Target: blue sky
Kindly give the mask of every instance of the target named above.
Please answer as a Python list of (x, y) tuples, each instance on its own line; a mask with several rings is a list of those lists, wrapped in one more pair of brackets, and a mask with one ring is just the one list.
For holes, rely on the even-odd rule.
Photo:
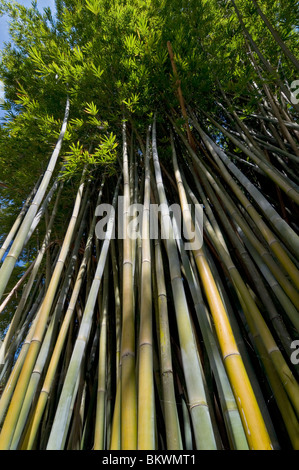
[[(8, 23), (8, 19), (6, 15), (0, 17), (0, 50), (2, 49), (5, 41), (9, 41), (9, 34), (8, 30), (9, 28)], [(37, 0), (37, 5), (41, 12), (45, 7), (50, 7), (54, 12), (55, 8), (55, 0)], [(32, 3), (32, 0), (18, 0), (18, 3), (23, 5), (27, 7), (30, 7)], [(0, 101), (3, 96), (4, 91), (2, 82), (0, 80)], [(0, 108), (0, 118), (3, 114), (3, 112)]]

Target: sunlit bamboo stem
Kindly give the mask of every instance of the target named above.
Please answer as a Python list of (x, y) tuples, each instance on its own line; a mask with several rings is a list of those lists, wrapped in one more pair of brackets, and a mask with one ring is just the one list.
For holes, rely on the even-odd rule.
[(108, 259), (105, 266), (103, 288), (103, 296), (101, 317), (100, 324), (99, 353), (98, 378), (97, 399), (94, 445), (94, 450), (104, 450), (105, 448), (106, 431), (107, 421), (107, 345), (108, 337), (107, 339), (108, 331), (108, 310), (109, 306), (108, 299), (108, 274), (109, 264)]
[(155, 450), (155, 417), (154, 394), (153, 367), (153, 362), (152, 313), (152, 294), (151, 271), (150, 227), (150, 128), (147, 134), (147, 140), (145, 160), (145, 176), (144, 205), (142, 217), (142, 250), (141, 285), (140, 327), (139, 338), (138, 404), (138, 449), (143, 450)]
[(8, 346), (17, 328), (26, 302), (30, 293), (33, 284), (35, 280), (42, 261), (50, 240), (53, 224), (57, 213), (58, 205), (60, 199), (61, 193), (63, 186), (61, 185), (57, 196), (51, 216), (43, 242), (41, 247), (34, 262), (33, 269), (29, 279), (24, 289), (13, 318), (0, 349), (0, 362), (4, 361), (5, 354)]
[(129, 211), (130, 199), (129, 176), (126, 128), (126, 122), (123, 121), (122, 135), (123, 137), (123, 172), (124, 194), (123, 223), (123, 255), (122, 300), (122, 327), (121, 350), (121, 446), (122, 450), (134, 450), (137, 446), (137, 403), (136, 388), (135, 365), (135, 336), (134, 313), (133, 278), (132, 246), (131, 239), (131, 233), (129, 233)]
[(154, 166), (161, 210), (161, 220), (163, 237), (166, 237), (166, 241), (171, 279), (173, 296), (176, 310), (176, 316), (180, 340), (185, 379), (187, 386), (189, 406), (191, 416), (195, 435), (196, 444), (198, 449), (216, 449), (216, 443), (208, 407), (207, 402), (200, 365), (189, 315), (188, 307), (181, 277), (180, 263), (171, 224), (170, 216), (160, 168), (156, 142), (156, 123), (154, 120), (153, 129), (153, 137), (152, 142)]
[(0, 249), (0, 263), (2, 260), (2, 258), (14, 237), (24, 217), (32, 199), (35, 195), (42, 177), (40, 177), (34, 187), (30, 194), (26, 200), (19, 214), (5, 240), (2, 245)]
[(40, 185), (34, 198), (30, 206), (20, 227), (17, 235), (6, 257), (0, 270), (0, 300), (2, 296), (18, 258), (22, 250), (28, 233), (35, 216), (43, 198), (51, 178), (57, 162), (65, 133), (66, 131), (70, 105), (69, 104), (69, 98), (67, 100), (64, 118), (59, 138), (55, 147)]
[[(223, 304), (203, 251), (201, 248), (196, 248), (191, 251), (193, 251), (199, 274), (202, 280), (205, 291), (214, 321), (215, 328), (222, 353), (223, 360), (227, 369), (227, 372), (231, 382), (248, 442), (250, 449), (259, 449), (270, 450), (272, 446), (266, 427), (259, 408), (240, 354)], [(189, 240), (195, 239), (200, 245), (197, 232), (194, 228), (183, 184), (177, 165), (176, 154), (173, 139), (172, 140), (172, 148), (175, 171), (183, 215), (188, 232)]]
[(113, 209), (110, 214), (107, 229), (103, 243), (95, 274), (85, 307), (77, 338), (73, 350), (62, 390), (57, 407), (53, 424), (47, 445), (48, 450), (60, 449), (64, 448), (66, 438), (71, 415), (72, 405), (76, 395), (78, 383), (77, 382), (81, 367), (91, 328), (95, 305), (97, 300), (98, 293), (101, 283), (109, 248), (110, 242), (114, 229), (116, 200), (117, 199), (120, 181), (120, 177), (114, 193), (112, 204)]
[(79, 213), (84, 185), (84, 181), (85, 175), (83, 175), (77, 195), (72, 216), (68, 228), (60, 253), (49, 287), (43, 302), (36, 326), (24, 364), (5, 420), (2, 429), (0, 436), (0, 448), (4, 449), (9, 447), (22, 404), (34, 365), (40, 349), (40, 345), (45, 332), (46, 327), (53, 301), (58, 285), (67, 255), (69, 251), (71, 241), (73, 237), (77, 219)]

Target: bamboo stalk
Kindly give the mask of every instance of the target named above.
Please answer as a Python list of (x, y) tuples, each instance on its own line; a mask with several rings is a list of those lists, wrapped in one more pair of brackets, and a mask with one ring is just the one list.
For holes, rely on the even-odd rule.
[(3, 302), (1, 303), (0, 308), (0, 314), (1, 314), (15, 294), (16, 294), (20, 287), (29, 275), (33, 268), (35, 263), (33, 261), (25, 272), (22, 276), (9, 293)]
[(36, 277), (42, 261), (44, 254), (45, 253), (49, 243), (53, 225), (57, 213), (58, 205), (62, 189), (61, 185), (55, 202), (55, 203), (43, 242), (41, 247), (34, 262), (33, 270), (27, 283), (25, 287), (11, 323), (7, 332), (4, 340), (1, 346), (0, 353), (0, 363), (4, 362), (6, 351), (9, 344), (19, 323), (24, 307), (30, 293), (33, 284)]
[(278, 375), (289, 396), (291, 402), (298, 414), (299, 409), (298, 407), (299, 387), (293, 375), (284, 359), (267, 326), (243, 280), (240, 274), (236, 268), (230, 256), (218, 241), (213, 231), (210, 226), (209, 234), (210, 233), (225, 264), (236, 287), (236, 291), (243, 301), (246, 306), (245, 312), (247, 313), (246, 317), (249, 325), (252, 325), (251, 328), (254, 339), (259, 335), (264, 345), (265, 350), (271, 359)]
[(5, 240), (2, 245), (0, 249), (0, 263), (6, 251), (18, 230), (19, 227), (30, 204), (30, 202), (35, 195), (40, 182), (42, 178), (42, 176), (40, 176), (34, 187), (25, 202), (21, 210), (12, 227), (7, 235)]
[(116, 396), (114, 406), (112, 425), (111, 439), (110, 444), (110, 450), (120, 450), (121, 448), (121, 381), (120, 376), (117, 383)]
[[(36, 391), (40, 380), (43, 374), (43, 370), (56, 335), (57, 328), (70, 285), (73, 271), (74, 271), (82, 236), (86, 221), (86, 217), (83, 217), (79, 228), (76, 241), (72, 253), (71, 259), (66, 271), (64, 280), (49, 324), (38, 356), (30, 379), (25, 397), (23, 402), (18, 421), (10, 447), (10, 449), (17, 449), (28, 417), (31, 405), (34, 400)], [(84, 212), (85, 213), (88, 207), (86, 196), (83, 204)]]
[(34, 333), (30, 345), (23, 368), (21, 373), (5, 420), (2, 429), (0, 436), (0, 448), (4, 449), (9, 447), (22, 404), (30, 378), (40, 347), (41, 342), (45, 332), (46, 326), (53, 301), (58, 285), (67, 254), (68, 254), (71, 241), (73, 237), (75, 227), (80, 207), (84, 185), (84, 179), (85, 175), (83, 175), (77, 195), (72, 216), (68, 228), (60, 253), (58, 262), (56, 263), (54, 272), (52, 276), (50, 284), (43, 302)]
[[(93, 318), (94, 309), (97, 299), (99, 288), (101, 283), (114, 226), (114, 219), (115, 215), (113, 210), (109, 217), (108, 225), (101, 251), (97, 267), (85, 307), (77, 338), (73, 350), (56, 411), (54, 420), (47, 445), (47, 450), (63, 449), (64, 447), (71, 415), (72, 404), (76, 396), (78, 383), (77, 382), (90, 332)], [(114, 194), (112, 205), (115, 209), (120, 182), (120, 177), (119, 179)]]
[[(260, 449), (269, 450), (273, 448), (264, 422), (239, 351), (223, 304), (216, 285), (211, 273), (208, 263), (201, 248), (192, 249), (194, 255), (199, 274), (201, 277), (210, 308), (214, 321), (215, 328), (222, 353), (223, 360), (227, 369), (241, 417), (249, 446), (252, 449)], [(198, 235), (194, 228), (182, 180), (179, 173), (176, 158), (176, 154), (173, 139), (171, 139), (172, 145), (173, 159), (176, 177), (183, 215), (188, 232), (189, 240), (196, 239)]]
[(1, 396), (0, 403), (0, 422), (2, 422), (5, 416), (14, 391), (24, 363), (31, 341), (38, 318), (40, 312), (40, 308), (35, 318), (33, 321), (32, 326), (27, 335), (21, 349), (14, 367), (7, 381), (4, 389)]
[[(198, 125), (197, 128), (214, 158), (221, 170), (224, 178), (228, 183), (238, 198), (258, 227), (266, 241), (281, 263), (284, 268), (288, 273), (296, 287), (299, 288), (299, 272), (294, 264), (290, 259), (285, 251), (279, 242), (275, 237), (271, 231), (263, 221), (257, 212), (226, 170), (223, 164), (218, 157), (218, 153), (222, 159), (227, 158), (222, 150), (217, 147), (200, 128)], [(287, 236), (291, 239), (296, 253), (299, 253), (299, 238), (279, 216), (256, 189), (253, 185), (250, 184), (249, 180), (242, 175), (240, 171), (238, 171), (230, 161), (229, 167), (242, 183), (245, 181), (245, 187), (259, 204), (261, 207), (266, 208), (266, 214), (269, 216), (274, 217), (274, 220), (270, 218), (270, 220), (276, 227), (281, 235), (288, 240)], [(283, 226), (283, 231), (280, 230)]]
[(208, 117), (212, 123), (238, 147), (266, 173), (271, 180), (277, 184), (287, 195), (291, 199), (298, 204), (299, 202), (299, 194), (297, 190), (290, 184), (288, 180), (281, 175), (277, 170), (273, 169), (273, 167), (269, 165), (269, 162), (262, 161), (259, 157), (245, 146), (222, 126), (218, 123), (208, 114)]
[(181, 277), (179, 259), (171, 225), (168, 206), (162, 179), (156, 143), (156, 123), (154, 120), (152, 142), (154, 167), (155, 171), (157, 188), (159, 195), (161, 210), (161, 221), (166, 240), (173, 296), (175, 304), (177, 324), (179, 333), (184, 371), (188, 394), (189, 407), (193, 425), (196, 443), (198, 449), (216, 449), (216, 443), (208, 407), (204, 386), (191, 324), (189, 314), (185, 293)]
[(144, 205), (142, 217), (142, 255), (141, 278), (141, 294), (140, 317), (139, 346), (138, 387), (138, 433), (137, 448), (141, 450), (155, 450), (155, 417), (154, 394), (153, 365), (152, 310), (152, 294), (151, 271), (150, 227), (150, 149), (149, 145), (150, 129), (148, 129), (147, 136), (145, 162), (145, 176)]
[(136, 389), (135, 366), (135, 338), (134, 315), (133, 280), (133, 271), (131, 234), (129, 232), (129, 211), (130, 197), (129, 178), (128, 159), (126, 135), (126, 124), (123, 120), (122, 137), (123, 135), (123, 171), (124, 193), (123, 224), (123, 263), (122, 294), (122, 327), (121, 350), (121, 446), (122, 450), (134, 450), (137, 446), (137, 402)]
[(57, 189), (63, 185), (64, 184), (60, 183), (58, 177), (57, 177), (54, 182), (50, 190), (46, 196), (45, 196), (44, 200), (39, 209), (32, 222), (32, 224), (25, 240), (24, 246), (25, 244), (25, 247), (29, 240), (39, 223), (42, 217), (46, 212), (51, 200)]
[(6, 287), (18, 257), (22, 250), (28, 233), (39, 206), (42, 200), (53, 173), (60, 152), (67, 125), (69, 110), (69, 98), (67, 100), (63, 122), (58, 140), (47, 167), (40, 185), (34, 198), (28, 210), (20, 227), (17, 235), (0, 269), (0, 300)]
[(116, 372), (116, 380), (118, 380), (119, 374), (120, 355), (121, 349), (121, 305), (119, 285), (118, 265), (117, 261), (116, 252), (116, 246), (115, 241), (113, 238), (111, 241), (111, 256), (113, 275), (114, 294), (115, 304), (115, 309), (116, 339), (116, 358), (115, 362)]
[[(276, 71), (269, 62), (264, 56), (261, 52), (256, 43), (253, 39), (250, 33), (246, 27), (243, 20), (239, 10), (236, 5), (235, 1), (231, 0), (237, 15), (239, 21), (246, 37), (249, 41), (262, 63), (267, 73), (274, 77), (275, 81), (288, 98), (290, 101), (290, 94), (288, 89), (282, 81), (278, 75)], [(298, 110), (298, 105), (294, 103), (294, 107)]]
[(108, 278), (109, 268), (108, 259), (105, 268), (104, 274), (103, 297), (103, 304), (101, 316), (99, 350), (98, 380), (96, 416), (94, 444), (94, 450), (104, 450), (105, 448), (107, 413), (107, 369), (107, 341), (108, 319), (108, 309), (109, 305), (108, 300)]
[(280, 267), (276, 263), (264, 246), (256, 237), (247, 223), (240, 215), (237, 209), (232, 203), (228, 194), (220, 189), (220, 182), (217, 182), (199, 159), (186, 140), (171, 118), (171, 120), (177, 132), (187, 147), (193, 162), (200, 172), (203, 172), (211, 184), (233, 218), (242, 229), (250, 241), (257, 250), (277, 280), (291, 300), (296, 308), (299, 308), (299, 297), (297, 289), (291, 284)]
[[(273, 207), (261, 193), (248, 179), (228, 158), (224, 152), (207, 136), (202, 129), (201, 129), (193, 114), (194, 124), (208, 147), (216, 162), (219, 163), (218, 155), (228, 168), (240, 182), (254, 199), (272, 225), (292, 251), (299, 257), (299, 237), (283, 219), (278, 214)], [(231, 181), (231, 186), (233, 183), (229, 177), (227, 172), (222, 171), (222, 175), (226, 178), (227, 181)], [(270, 244), (271, 248), (273, 249), (273, 243)], [(298, 273), (296, 273), (296, 277), (298, 280)]]
[(233, 392), (219, 352), (217, 341), (210, 321), (209, 314), (203, 300), (199, 284), (193, 271), (191, 264), (187, 255), (183, 248), (181, 239), (178, 237), (178, 242), (181, 246), (180, 251), (186, 277), (189, 284), (194, 305), (204, 342), (217, 386), (220, 399), (221, 407), (231, 448), (235, 449), (244, 450), (248, 449), (247, 441)]
[[(255, 285), (256, 289), (267, 309), (268, 315), (286, 351), (290, 356), (292, 351), (290, 347), (291, 342), (291, 338), (270, 296), (263, 283), (262, 279), (250, 258), (247, 252), (232, 228), (216, 197), (209, 188), (207, 192), (211, 201), (219, 216), (225, 230), (235, 249), (242, 259)], [(223, 240), (222, 234), (219, 230), (218, 224), (215, 228), (213, 223), (206, 218), (204, 222), (207, 228), (207, 232), (210, 233), (213, 229), (212, 238), (216, 236), (225, 251), (229, 254), (229, 250)], [(199, 184), (196, 184), (202, 198), (206, 212), (213, 217), (213, 213), (206, 198), (204, 193), (199, 186)], [(198, 204), (198, 201), (185, 181), (184, 183), (190, 197), (195, 204)], [(209, 187), (207, 181), (205, 181), (205, 188)], [(212, 228), (208, 227), (211, 225)]]
[(165, 417), (167, 449), (172, 450), (182, 450), (183, 446), (176, 403), (173, 375), (173, 369), (171, 353), (171, 343), (169, 327), (169, 323), (167, 301), (167, 297), (163, 264), (160, 240), (155, 241), (155, 265), (157, 297), (157, 301), (159, 332), (159, 348), (161, 367), (161, 377), (163, 393), (163, 408)]

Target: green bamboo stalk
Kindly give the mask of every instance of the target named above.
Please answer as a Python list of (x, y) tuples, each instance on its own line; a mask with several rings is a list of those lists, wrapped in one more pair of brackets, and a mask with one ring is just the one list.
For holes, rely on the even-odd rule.
[(11, 229), (7, 235), (5, 240), (2, 245), (0, 249), (0, 263), (6, 251), (18, 230), (19, 227), (29, 206), (32, 199), (35, 195), (40, 182), (42, 177), (40, 175), (40, 177), (29, 195), (24, 204), (20, 212)]
[(223, 415), (231, 448), (241, 450), (247, 450), (248, 446), (239, 412), (231, 386), (220, 355), (217, 342), (210, 320), (208, 311), (204, 303), (199, 284), (187, 255), (183, 248), (181, 239), (177, 238), (185, 273), (190, 289), (193, 301), (208, 357), (212, 368), (218, 391)]
[(171, 353), (171, 342), (169, 328), (169, 322), (167, 302), (167, 296), (160, 241), (157, 239), (155, 243), (155, 263), (156, 285), (157, 292), (156, 296), (158, 313), (159, 351), (161, 367), (161, 376), (163, 395), (163, 408), (165, 416), (166, 435), (167, 447), (168, 450), (182, 450), (183, 448), (175, 394), (173, 375), (173, 369)]
[(73, 417), (69, 434), (66, 445), (66, 450), (79, 450), (82, 437), (84, 419), (84, 414), (86, 402), (86, 388), (87, 386), (85, 378), (85, 371), (82, 364), (81, 380), (79, 384), (77, 395), (73, 412)]
[(63, 186), (62, 184), (59, 189), (58, 193), (51, 216), (43, 242), (41, 247), (34, 262), (33, 270), (27, 283), (24, 289), (19, 303), (15, 312), (11, 323), (6, 334), (0, 350), (0, 363), (3, 363), (6, 353), (9, 344), (17, 328), (25, 305), (36, 277), (42, 261), (44, 255), (49, 244), (51, 234), (54, 221), (57, 213), (58, 205)]
[(91, 397), (89, 402), (89, 406), (85, 422), (81, 440), (80, 449), (80, 450), (84, 450), (88, 448), (89, 447), (89, 443), (92, 442), (93, 422), (94, 414), (94, 410), (96, 402), (97, 387), (97, 383), (96, 380), (93, 384), (91, 393)]
[(84, 185), (84, 180), (85, 176), (84, 171), (77, 195), (72, 216), (68, 228), (55, 268), (50, 284), (43, 302), (34, 333), (30, 345), (23, 368), (21, 373), (5, 420), (2, 429), (0, 436), (0, 448), (4, 449), (9, 447), (19, 415), (30, 378), (36, 359), (40, 349), (40, 345), (45, 331), (48, 319), (57, 289), (58, 285), (73, 236), (80, 207)]
[(108, 272), (109, 266), (108, 259), (105, 268), (104, 274), (103, 293), (103, 303), (101, 315), (100, 328), (99, 353), (98, 378), (97, 399), (94, 444), (94, 450), (104, 450), (105, 448), (106, 429), (107, 417), (107, 356), (108, 352), (107, 348), (108, 312)]
[(17, 260), (23, 248), (26, 238), (38, 209), (43, 198), (55, 168), (62, 144), (67, 125), (69, 110), (69, 98), (67, 100), (63, 122), (58, 140), (49, 162), (38, 190), (29, 208), (19, 229), (16, 237), (0, 269), (0, 299), (1, 299)]
[(140, 450), (155, 450), (155, 417), (154, 394), (153, 361), (152, 302), (151, 263), (150, 232), (150, 148), (149, 144), (150, 134), (150, 128), (147, 134), (145, 162), (145, 177), (144, 200), (144, 205), (142, 217), (142, 255), (141, 278), (141, 291), (140, 320), (139, 343), (138, 396), (138, 433), (137, 448)]
[[(83, 216), (81, 222), (77, 235), (70, 262), (67, 268), (64, 281), (61, 287), (59, 296), (52, 315), (38, 356), (32, 373), (24, 399), (10, 448), (14, 450), (18, 448), (27, 420), (31, 406), (35, 396), (36, 391), (43, 373), (43, 370), (45, 365), (56, 334), (57, 327), (70, 285), (73, 271), (74, 271), (82, 236), (86, 221), (86, 217)], [(86, 195), (83, 204), (83, 210), (84, 214), (89, 206)]]
[(156, 141), (156, 123), (154, 120), (153, 129), (152, 143), (154, 167), (157, 187), (161, 209), (161, 221), (164, 232), (164, 236), (167, 235), (166, 241), (171, 279), (172, 289), (176, 312), (176, 317), (180, 340), (185, 379), (186, 380), (190, 412), (192, 419), (196, 443), (198, 449), (216, 449), (216, 443), (208, 407), (200, 366), (198, 360), (197, 350), (194, 339), (184, 288), (182, 283), (180, 265), (177, 249), (173, 234), (167, 201), (163, 184), (158, 155)]
[[(299, 289), (299, 272), (298, 270), (274, 235), (268, 227), (263, 221), (258, 213), (238, 186), (225, 168), (218, 155), (227, 162), (228, 160), (223, 151), (213, 143), (211, 139), (204, 133), (197, 123), (196, 126), (207, 147), (217, 163), (224, 178), (230, 186), (257, 226), (273, 252), (274, 252), (284, 268), (288, 273), (296, 287)], [(296, 249), (296, 254), (299, 254), (299, 238), (283, 220), (281, 219), (273, 208), (259, 192), (239, 170), (229, 161), (228, 165), (233, 173), (250, 193), (261, 207), (267, 208), (266, 214), (274, 216), (274, 220), (269, 220), (280, 230), (282, 224), (284, 231), (278, 233), (284, 237), (284, 233), (290, 240), (293, 232), (292, 244), (293, 242)], [(290, 230), (285, 230), (287, 226)], [(281, 225), (279, 226), (280, 219)]]
[(22, 276), (17, 282), (6, 297), (4, 301), (1, 303), (0, 308), (0, 315), (3, 311), (7, 306), (19, 289), (29, 275), (32, 270), (34, 266), (34, 260)]
[(252, 160), (264, 171), (273, 182), (277, 184), (287, 195), (291, 199), (298, 204), (299, 202), (299, 192), (290, 184), (288, 180), (284, 177), (266, 161), (262, 161), (257, 155), (250, 150), (244, 145), (222, 126), (218, 123), (209, 115), (207, 115), (209, 120), (225, 135), (238, 147)]
[(201, 162), (184, 137), (172, 119), (170, 119), (180, 137), (186, 146), (194, 164), (198, 170), (204, 174), (226, 207), (232, 217), (242, 229), (250, 241), (257, 250), (279, 283), (291, 300), (296, 308), (299, 308), (299, 297), (297, 289), (290, 283), (285, 274), (272, 257), (268, 250), (265, 249), (264, 245), (260, 242), (244, 219), (231, 201), (229, 195), (221, 189), (221, 184), (212, 176), (211, 172), (207, 170), (206, 166)]
[[(192, 249), (198, 269), (199, 274), (201, 277), (207, 298), (214, 321), (216, 332), (229, 378), (233, 389), (247, 439), (250, 448), (268, 449), (272, 449), (270, 439), (251, 385), (243, 362), (240, 354), (223, 304), (203, 251), (202, 249), (197, 247)], [(196, 239), (199, 245), (198, 234), (194, 229), (185, 191), (181, 177), (178, 169), (174, 144), (173, 139), (171, 139), (173, 160), (183, 216), (188, 233), (188, 240)]]
[(115, 399), (113, 415), (112, 426), (110, 446), (110, 450), (120, 450), (121, 448), (121, 379), (119, 376), (117, 383), (116, 395)]
[(259, 336), (264, 345), (265, 350), (271, 359), (278, 375), (289, 396), (289, 399), (298, 415), (299, 409), (299, 386), (281, 353), (273, 337), (255, 303), (241, 276), (228, 253), (224, 249), (213, 231), (211, 226), (209, 226), (209, 232), (213, 239), (219, 253), (226, 266), (230, 276), (236, 288), (236, 292), (241, 298), (246, 307), (245, 311), (248, 324), (251, 325), (251, 331), (254, 337), (254, 341)]
[(115, 331), (116, 337), (116, 359), (115, 363), (116, 371), (116, 379), (118, 382), (119, 374), (120, 355), (121, 347), (121, 305), (119, 285), (119, 281), (118, 266), (116, 254), (116, 246), (115, 241), (113, 238), (111, 241), (111, 257), (113, 276), (114, 295), (115, 305), (115, 315), (116, 333)]
[[(210, 151), (216, 162), (219, 163), (218, 155), (227, 167), (240, 182), (253, 198), (267, 218), (283, 240), (294, 253), (299, 257), (299, 237), (279, 214), (275, 210), (263, 195), (235, 165), (226, 155), (206, 134), (201, 128), (193, 116), (192, 116), (194, 124)], [(226, 179), (229, 179), (227, 172), (222, 172), (223, 176), (227, 175)]]
[(106, 435), (105, 449), (109, 449), (110, 444), (111, 440), (112, 431), (113, 411), (113, 407), (115, 398), (115, 394), (114, 385), (117, 381), (114, 368), (108, 366), (111, 365), (112, 365), (115, 360), (115, 352), (112, 346), (115, 344), (112, 338), (113, 334), (111, 326), (111, 322), (109, 322), (108, 329), (108, 354), (107, 361), (108, 365), (107, 371), (107, 403), (106, 407), (107, 409), (106, 414), (107, 418)]
[(122, 307), (122, 327), (121, 350), (121, 446), (122, 450), (134, 450), (137, 446), (137, 402), (136, 389), (135, 366), (135, 338), (134, 315), (133, 271), (132, 249), (131, 236), (129, 232), (129, 213), (130, 197), (129, 176), (126, 131), (126, 123), (123, 119), (122, 136), (123, 134), (123, 172), (124, 194), (123, 223), (123, 234), (124, 238), (123, 242)]
[(193, 444), (192, 437), (191, 424), (189, 412), (187, 404), (185, 399), (183, 395), (181, 397), (182, 412), (183, 418), (184, 439), (184, 441), (186, 450), (193, 450)]
[(30, 238), (37, 227), (43, 215), (45, 214), (48, 207), (57, 189), (58, 188), (62, 185), (60, 182), (58, 177), (57, 177), (48, 193), (45, 197), (38, 211), (33, 220), (29, 231), (25, 240), (24, 246), (25, 245), (26, 246)]
[(5, 384), (8, 376), (12, 371), (15, 360), (15, 356), (16, 352), (20, 347), (23, 343), (29, 330), (33, 320), (38, 310), (43, 297), (45, 291), (44, 286), (41, 287), (43, 275), (42, 277), (42, 273), (37, 280), (36, 285), (33, 292), (28, 306), (24, 312), (24, 318), (19, 326), (16, 334), (13, 340), (9, 346), (7, 350), (5, 361), (1, 370), (0, 379), (0, 383)]
[[(78, 384), (77, 382), (89, 336), (92, 324), (94, 309), (97, 299), (98, 293), (101, 283), (107, 257), (109, 249), (110, 241), (113, 232), (114, 224), (114, 211), (110, 215), (104, 241), (103, 242), (97, 267), (85, 307), (77, 338), (72, 353), (66, 376), (64, 382), (57, 407), (54, 420), (47, 445), (47, 450), (63, 449), (64, 447), (71, 415), (71, 407), (76, 395)], [(115, 209), (120, 182), (120, 177), (115, 190), (112, 204)]]
[(39, 308), (37, 314), (32, 323), (32, 325), (26, 337), (13, 369), (7, 381), (4, 389), (1, 396), (0, 403), (0, 422), (1, 424), (5, 416), (19, 377), (30, 345), (34, 333), (34, 329), (37, 323), (41, 308)]
[[(254, 265), (245, 248), (236, 234), (225, 214), (220, 206), (219, 202), (209, 187), (207, 192), (212, 203), (219, 216), (224, 228), (236, 251), (241, 257), (254, 283), (260, 298), (266, 307), (268, 315), (286, 351), (290, 357), (291, 351), (290, 345), (291, 343), (291, 338), (265, 286), (262, 279)], [(209, 217), (214, 217), (208, 201), (198, 183), (196, 180), (196, 185), (202, 199), (206, 211), (209, 215), (205, 220), (208, 234), (210, 231), (209, 224), (211, 224), (214, 233), (212, 236), (216, 236), (219, 241), (227, 253), (229, 253), (226, 243), (223, 242), (223, 237), (219, 230), (219, 226), (209, 220)], [(183, 178), (185, 186), (194, 204), (199, 204), (195, 196)], [(207, 189), (208, 187), (209, 183), (205, 180), (204, 184)]]

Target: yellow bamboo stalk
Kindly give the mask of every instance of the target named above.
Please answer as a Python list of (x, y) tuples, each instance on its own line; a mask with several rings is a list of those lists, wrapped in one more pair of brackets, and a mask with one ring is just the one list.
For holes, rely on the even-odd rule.
[[(299, 386), (296, 380), (283, 357), (281, 352), (272, 335), (255, 302), (240, 274), (233, 262), (228, 252), (226, 251), (217, 238), (211, 226), (207, 223), (209, 232), (222, 259), (228, 271), (235, 286), (237, 294), (245, 305), (245, 310), (246, 318), (255, 342), (258, 335), (263, 343), (264, 349), (271, 360), (282, 383), (297, 414), (299, 414)], [(260, 357), (263, 361), (263, 356)]]
[(72, 216), (68, 228), (60, 254), (59, 259), (55, 267), (48, 290), (44, 299), (35, 329), (20, 376), (13, 395), (0, 435), (0, 449), (8, 449), (12, 440), (15, 428), (26, 392), (30, 378), (40, 347), (45, 330), (52, 303), (56, 292), (66, 257), (69, 251), (70, 244), (73, 234), (79, 212), (84, 186), (84, 181), (85, 175), (83, 175), (77, 195)]
[(116, 380), (118, 380), (119, 376), (120, 353), (121, 349), (121, 305), (119, 285), (118, 266), (116, 254), (115, 239), (111, 239), (111, 256), (113, 276), (114, 294), (115, 308), (116, 338), (116, 358), (115, 362), (116, 370)]
[(156, 140), (156, 122), (154, 119), (152, 144), (153, 152), (153, 157), (157, 188), (161, 209), (161, 217), (162, 233), (166, 240), (167, 251), (169, 263), (171, 282), (181, 349), (184, 374), (188, 396), (188, 403), (193, 425), (194, 433), (197, 449), (203, 449), (216, 450), (217, 446), (211, 419), (201, 366), (200, 366), (197, 347), (192, 326), (184, 288), (181, 275), (181, 268), (173, 230), (159, 162)]
[(265, 262), (276, 279), (297, 309), (299, 309), (299, 292), (286, 276), (284, 272), (272, 257), (270, 253), (253, 233), (247, 223), (234, 206), (230, 200), (230, 196), (220, 188), (220, 183), (215, 180), (205, 166), (200, 160), (171, 118), (170, 118), (176, 130), (186, 146), (191, 156), (193, 162), (201, 173), (203, 173), (208, 180), (227, 208), (231, 216), (237, 223), (246, 235), (249, 240)]
[(107, 341), (108, 319), (108, 261), (105, 267), (103, 293), (103, 306), (101, 316), (101, 322), (99, 344), (99, 354), (98, 377), (97, 400), (94, 445), (94, 450), (104, 450), (105, 446), (105, 432), (106, 412), (107, 390)]
[(182, 450), (183, 448), (175, 395), (173, 375), (169, 326), (167, 302), (167, 297), (163, 264), (160, 241), (156, 239), (155, 248), (155, 263), (156, 279), (158, 319), (159, 329), (159, 340), (161, 368), (161, 378), (163, 393), (163, 407), (165, 415), (166, 434), (167, 446), (167, 450)]
[(122, 317), (121, 363), (121, 446), (122, 450), (135, 450), (137, 446), (137, 401), (135, 369), (135, 337), (134, 314), (133, 279), (132, 246), (129, 232), (128, 231), (130, 195), (129, 180), (128, 159), (126, 135), (126, 124), (124, 120), (122, 129), (123, 135), (123, 171), (124, 193), (124, 208), (123, 215), (124, 219), (123, 262), (123, 280), (122, 303), (123, 308)]
[(7, 381), (4, 389), (1, 396), (0, 403), (0, 423), (4, 417), (8, 407), (16, 385), (24, 363), (34, 332), (35, 327), (40, 313), (40, 309), (39, 309), (30, 329), (23, 344), (13, 369)]
[[(195, 259), (199, 274), (202, 280), (203, 285), (214, 322), (215, 328), (223, 358), (236, 400), (246, 436), (250, 449), (259, 450), (272, 450), (272, 445), (264, 421), (255, 396), (243, 362), (236, 343), (230, 323), (221, 298), (207, 260), (202, 248), (193, 249), (193, 254)], [(192, 218), (182, 180), (178, 169), (174, 144), (172, 138), (172, 147), (175, 172), (184, 221), (188, 232), (189, 240), (195, 239), (200, 244), (197, 233), (194, 228)]]
[(144, 200), (142, 227), (142, 256), (141, 279), (141, 295), (140, 318), (139, 348), (138, 387), (138, 450), (155, 450), (155, 414), (154, 391), (153, 368), (152, 319), (152, 294), (151, 271), (150, 227), (150, 172), (149, 161), (150, 157), (149, 136), (150, 128), (147, 134), (147, 140), (145, 160), (145, 177)]
[(289, 257), (273, 233), (260, 216), (254, 207), (247, 198), (225, 167), (225, 166), (217, 154), (213, 143), (203, 131), (197, 123), (196, 126), (207, 147), (217, 163), (223, 177), (229, 185), (257, 226), (273, 252), (292, 280), (295, 286), (299, 289), (299, 271)]
[[(48, 368), (34, 411), (27, 429), (22, 449), (32, 450), (40, 424), (50, 393), (55, 375), (70, 325), (70, 323), (74, 315), (75, 307), (85, 275), (89, 258), (91, 253), (92, 246), (92, 242), (96, 220), (94, 215), (90, 228), (82, 261), (77, 276), (69, 304), (62, 323), (50, 361)], [(97, 206), (100, 203), (102, 195), (103, 183), (102, 183), (97, 202)]]
[(112, 427), (111, 435), (110, 450), (120, 450), (121, 448), (121, 393), (121, 382), (120, 377), (117, 382), (117, 385), (115, 401), (113, 414)]
[(272, 167), (269, 162), (263, 161), (254, 153), (250, 150), (237, 139), (233, 136), (209, 115), (208, 116), (209, 120), (222, 132), (238, 147), (256, 163), (269, 177), (269, 178), (279, 186), (293, 201), (299, 204), (299, 192), (293, 187), (289, 184), (286, 178), (285, 178)]

